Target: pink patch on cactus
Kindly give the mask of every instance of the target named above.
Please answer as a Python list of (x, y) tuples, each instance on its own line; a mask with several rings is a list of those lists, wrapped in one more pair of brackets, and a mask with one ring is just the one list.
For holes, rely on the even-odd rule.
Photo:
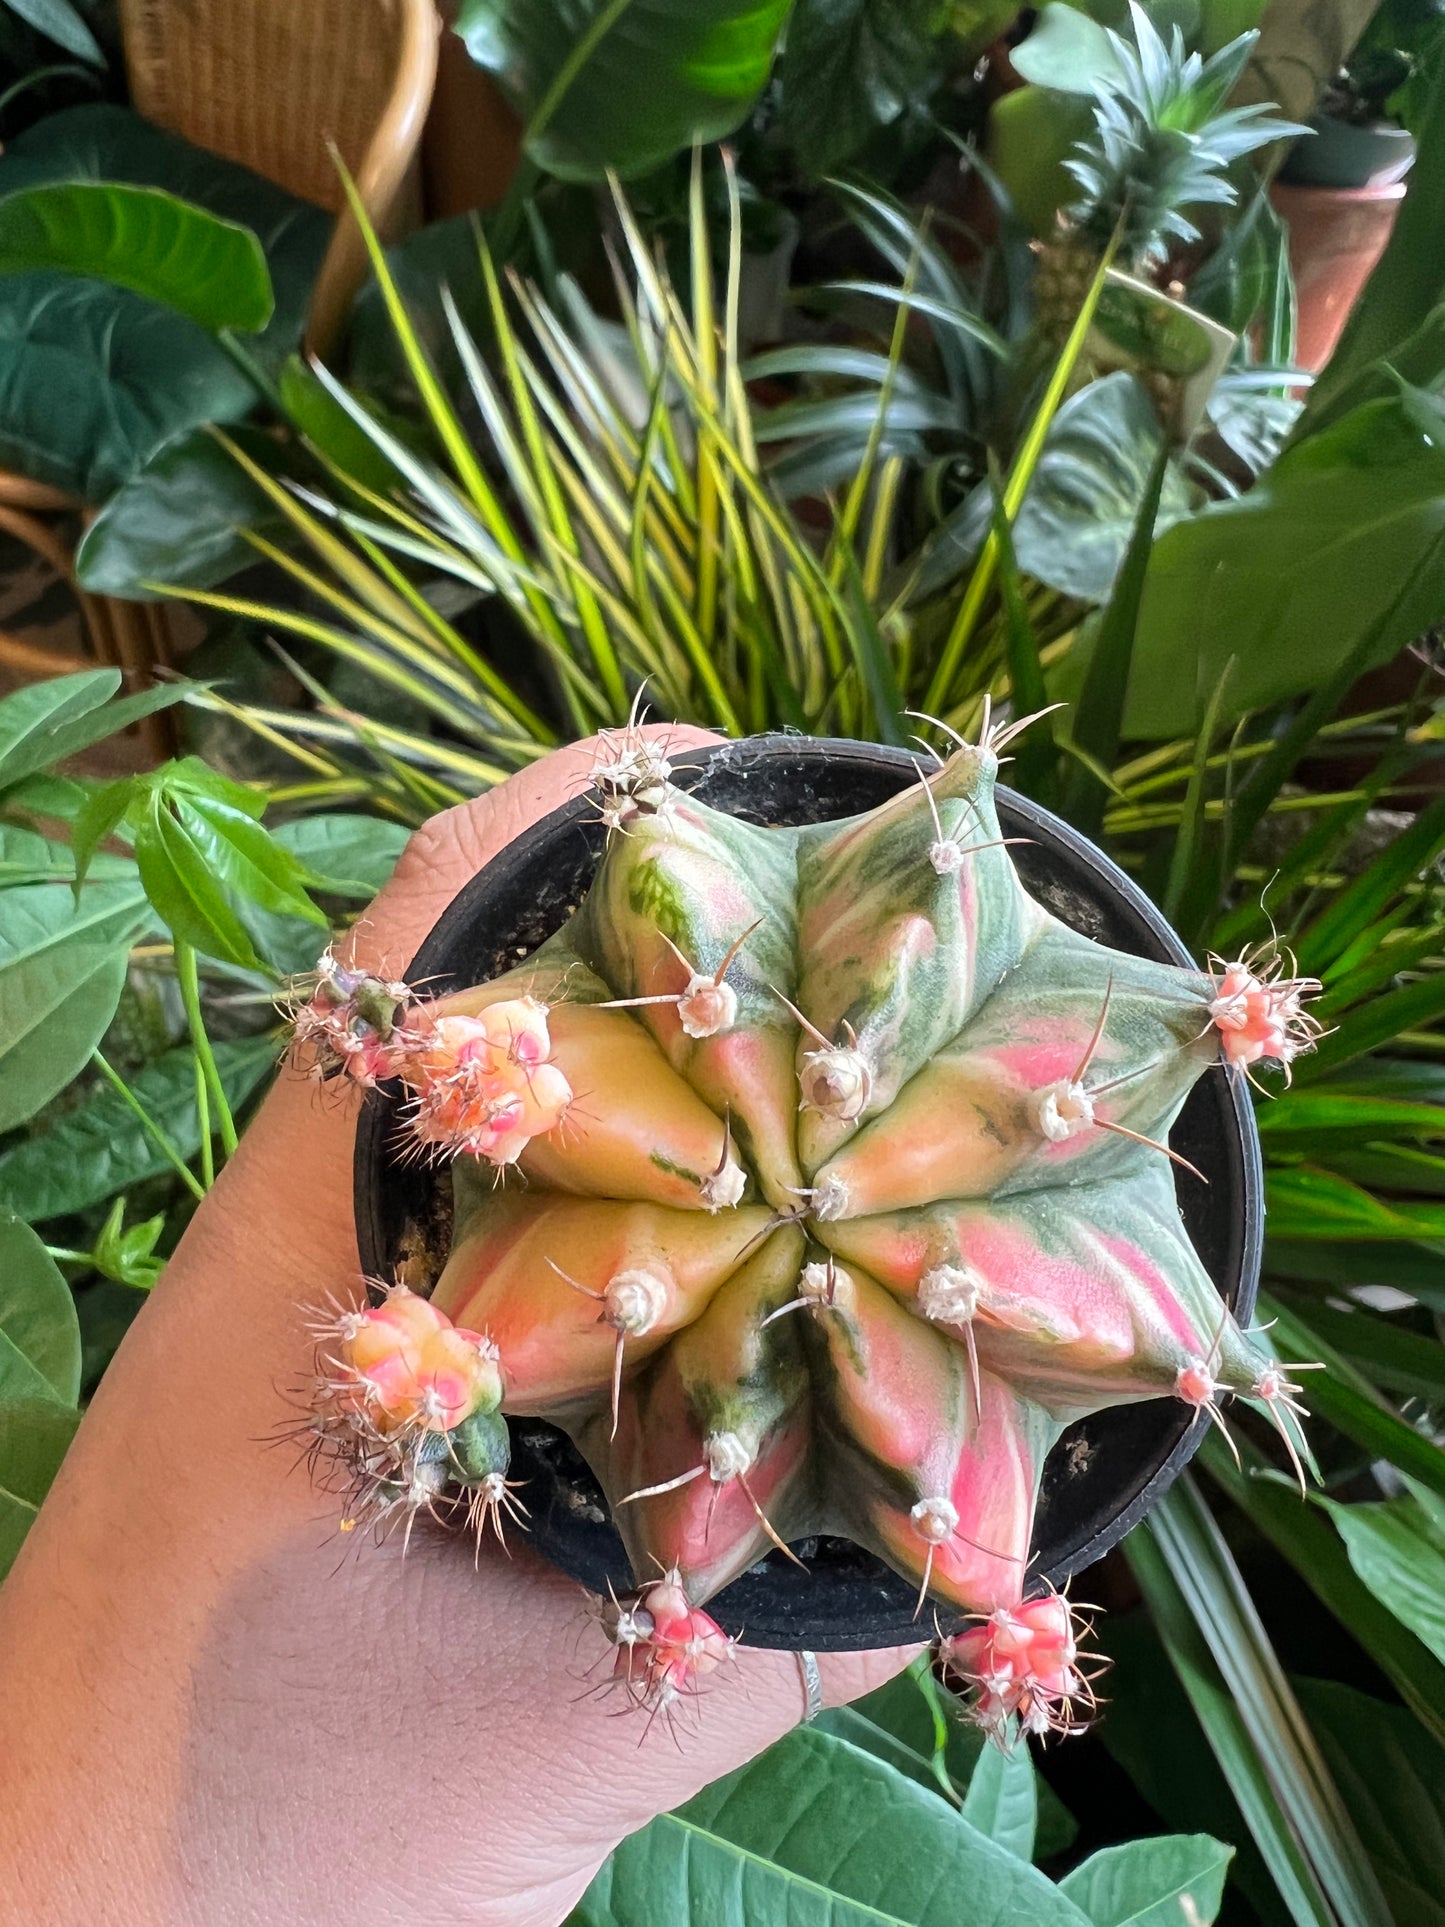
[(1311, 1048), (1321, 1031), (1320, 1023), (1303, 1008), (1304, 997), (1318, 993), (1321, 987), (1315, 979), (1284, 977), (1284, 957), (1277, 957), (1258, 971), (1259, 957), (1247, 955), (1226, 965), (1213, 982), (1215, 993), (1208, 1007), (1226, 1062), (1243, 1067), (1268, 1059), (1287, 1067), (1301, 1050)]
[(414, 1294), (398, 1289), (380, 1306), (344, 1316), (339, 1323), (340, 1341), (333, 1363), (339, 1374), (334, 1387), (337, 1399), (384, 1436), (413, 1431), (449, 1432), (480, 1408), (494, 1409), (501, 1399), (501, 1376), (495, 1347), (481, 1334), (456, 1328), (444, 1313)]
[(1073, 1612), (1064, 1596), (1051, 1592), (1042, 1597), (994, 1610), (981, 1624), (945, 1641), (941, 1653), (946, 1668), (960, 1676), (973, 1693), (972, 1715), (994, 1738), (1004, 1739), (1010, 1718), (1017, 1717), (1025, 1733), (1066, 1735), (1081, 1729), (1094, 1702), (1090, 1680), (1081, 1665)]
[(960, 1214), (956, 1224), (961, 1249), (988, 1285), (979, 1305), (984, 1321), (1022, 1331), (1038, 1332), (1060, 1342), (1085, 1343), (1100, 1361), (1128, 1359), (1134, 1351), (1134, 1330), (1128, 1307), (1104, 1275), (1069, 1257), (1048, 1251), (1024, 1229), (982, 1209)]
[(612, 1675), (634, 1702), (652, 1712), (668, 1712), (681, 1698), (695, 1696), (700, 1681), (716, 1671), (730, 1655), (733, 1643), (709, 1615), (691, 1605), (676, 1570), (670, 1570), (603, 1619), (617, 1648)]
[(1021, 1594), (1026, 1573), (1038, 1480), (1047, 1440), (1037, 1437), (1021, 1402), (1008, 1386), (987, 1371), (980, 1373), (981, 1403), (976, 1422), (955, 1465), (948, 1497), (960, 1518), (957, 1530), (935, 1549), (933, 1582), (954, 1599), (989, 1608), (1015, 1602)]
[(557, 1128), (572, 1101), (572, 1088), (561, 1071), (551, 1063), (546, 1007), (529, 997), (492, 1005), (477, 1015), (425, 1014), (414, 1025), (402, 1072), (415, 1094), (409, 1122), (417, 1143), (476, 1156), (501, 1167), (516, 1161), (531, 1139)]
[(1138, 1246), (1127, 1240), (1099, 1232), (1099, 1244), (1112, 1260), (1143, 1286), (1146, 1302), (1153, 1316), (1177, 1342), (1192, 1351), (1200, 1349), (1201, 1339), (1173, 1284), (1156, 1263)]

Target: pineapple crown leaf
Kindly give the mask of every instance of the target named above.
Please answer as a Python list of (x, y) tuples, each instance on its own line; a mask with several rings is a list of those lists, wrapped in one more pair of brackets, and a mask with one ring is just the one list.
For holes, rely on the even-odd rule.
[(1208, 59), (1187, 51), (1177, 24), (1165, 40), (1139, 5), (1130, 2), (1134, 39), (1107, 29), (1116, 61), (1117, 79), (1094, 105), (1095, 129), (1077, 144), (1064, 165), (1084, 192), (1067, 210), (1068, 217), (1098, 240), (1123, 223), (1122, 255), (1137, 265), (1161, 260), (1171, 240), (1193, 240), (1200, 232), (1184, 211), (1205, 204), (1232, 205), (1238, 194), (1226, 171), (1230, 163), (1270, 141), (1306, 131), (1273, 115), (1265, 104), (1224, 108), (1258, 34), (1244, 33)]

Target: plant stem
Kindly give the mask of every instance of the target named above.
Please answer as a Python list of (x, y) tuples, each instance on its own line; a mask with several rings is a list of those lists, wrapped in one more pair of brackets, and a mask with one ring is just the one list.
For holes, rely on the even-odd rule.
[[(235, 1152), (239, 1140), (207, 1033), (201, 1008), (196, 953), (190, 944), (178, 939), (175, 946), (176, 969), (196, 1057), (205, 1084), (198, 1081), (198, 1095), (207, 1087), (215, 1107), (223, 1148), (228, 1157)], [(209, 1129), (203, 1131), (203, 1147), (209, 1144)]]
[(200, 1057), (193, 1051), (193, 1064), (202, 1171), (201, 1179), (204, 1189), (208, 1191), (214, 1183), (215, 1170), (209, 1098), (204, 1069)]
[(178, 1148), (160, 1124), (154, 1119), (131, 1089), (97, 1049), (92, 1056), (92, 1061), (140, 1122), (157, 1147), (199, 1201), (205, 1196), (204, 1189), (186, 1164)]

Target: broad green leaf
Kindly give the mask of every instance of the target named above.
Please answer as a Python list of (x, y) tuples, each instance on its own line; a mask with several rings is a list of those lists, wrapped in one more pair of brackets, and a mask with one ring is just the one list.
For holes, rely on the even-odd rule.
[(1128, 735), (1153, 739), (1191, 734), (1228, 660), (1235, 659), (1222, 722), (1318, 686), (1368, 637), (1371, 657), (1362, 667), (1387, 660), (1436, 620), (1445, 584), (1445, 451), (1426, 442), (1405, 420), (1398, 402), (1370, 403), (1287, 454), (1253, 487), (1235, 500), (1216, 503), (1164, 533), (1154, 549), (1146, 581), (1126, 713)]
[(1445, 1310), (1445, 1243), (1391, 1242), (1366, 1240), (1339, 1242), (1326, 1238), (1270, 1238), (1266, 1245), (1266, 1271), (1272, 1276), (1315, 1285), (1334, 1285), (1348, 1288), (1360, 1285), (1389, 1285)]
[(370, 898), (386, 883), (410, 835), (403, 826), (387, 820), (355, 814), (322, 814), (281, 823), (270, 832), (274, 841), (294, 855), (315, 880), (314, 887), (332, 895)]
[(78, 58), (95, 67), (105, 67), (105, 57), (88, 25), (69, 0), (3, 0), (10, 10), (46, 37)]
[[(13, 1144), (0, 1155), (0, 1210), (34, 1223), (83, 1211), (170, 1168), (166, 1160), (121, 1096), (102, 1084), (80, 1104), (56, 1119), (47, 1130)], [(185, 1159), (195, 1155), (200, 1145), (192, 1054), (188, 1048), (169, 1051), (129, 1081), (132, 1091)], [(212, 1048), (231, 1110), (238, 1111), (274, 1067), (279, 1050), (274, 1040), (265, 1037), (219, 1042)]]
[(618, 0), (465, 0), (456, 25), (476, 62), (496, 74), (520, 107), (529, 155), (548, 171), (570, 179), (598, 179), (609, 169), (625, 177), (657, 165), (694, 143), (719, 139), (741, 122), (768, 79), (789, 0)]
[(1445, 1658), (1445, 1537), (1417, 1498), (1406, 1497), (1382, 1503), (1344, 1504), (1322, 1498), (1344, 1542), (1354, 1570), (1369, 1590), (1443, 1662)]
[[(284, 518), (208, 428), (192, 428), (167, 442), (111, 496), (85, 533), (77, 553), (77, 573), (82, 586), (91, 592), (147, 601), (159, 593), (144, 585), (162, 582), (180, 588), (212, 588), (256, 562), (256, 551), (241, 531), (249, 528), (274, 539), (284, 531)], [(253, 461), (274, 462), (276, 443), (270, 435), (238, 426), (229, 433)]]
[[(0, 823), (0, 889), (57, 879), (68, 880), (74, 875), (73, 851), (69, 844), (52, 840), (33, 830), (12, 823)], [(90, 874), (93, 878), (135, 877), (134, 867), (127, 858), (102, 854), (91, 863)]]
[(1353, 1361), (1369, 1379), (1400, 1397), (1420, 1397), (1445, 1404), (1445, 1345), (1360, 1307), (1345, 1308), (1288, 1293), (1283, 1300), (1311, 1330), (1343, 1356)]
[[(1132, 1841), (1096, 1852), (1065, 1878), (1060, 1886), (1096, 1927), (1194, 1927), (1207, 1927), (1216, 1919), (1234, 1849), (1206, 1835), (1178, 1835)], [(1186, 1912), (1186, 1898), (1193, 1912)]]
[(1038, 1808), (1037, 1781), (1026, 1739), (1019, 1737), (1009, 1746), (987, 1745), (981, 1751), (970, 1779), (962, 1810), (965, 1819), (1001, 1847), (1027, 1861), (1033, 1857)]
[(72, 1440), (79, 1421), (79, 1412), (50, 1400), (21, 1398), (0, 1400), (0, 1579), (7, 1573)]
[(129, 947), (153, 921), (142, 892), (127, 881), (89, 883), (77, 907), (66, 884), (36, 884), (5, 891), (0, 926), (0, 1131), (26, 1121), (81, 1071), (112, 1019), (124, 984)]
[[(14, 743), (0, 768), (0, 784), (9, 789), (48, 767), (131, 726), (135, 722), (187, 698), (194, 686), (183, 681), (150, 688), (105, 703), (89, 704), (31, 731)], [(43, 808), (43, 804), (31, 803), (30, 807)]]
[(77, 894), (89, 873), (99, 845), (117, 830), (136, 793), (136, 778), (123, 777), (94, 791), (76, 816), (72, 826), (72, 871)]
[(1064, 164), (1075, 142), (1089, 134), (1094, 122), (1089, 102), (1079, 97), (1061, 96), (1054, 91), (1028, 85), (1005, 93), (993, 103), (988, 115), (988, 149), (990, 160), (1015, 213), (1031, 233), (1041, 237), (1051, 233), (1060, 208), (1077, 198), (1078, 186)]
[(73, 1298), (65, 1280), (34, 1231), (14, 1219), (0, 1219), (0, 1401), (50, 1399), (72, 1407), (78, 1398), (80, 1383), (80, 1338)]
[(619, 1927), (656, 1927), (660, 1921), (707, 1923), (707, 1927), (755, 1927), (762, 1921), (786, 1921), (789, 1927), (958, 1927), (960, 1895), (968, 1895), (970, 1927), (1084, 1927), (1085, 1917), (1040, 1874), (987, 1839), (941, 1801), (871, 1756), (827, 1734), (806, 1727), (788, 1736), (750, 1766), (714, 1784), (681, 1809), (625, 1840), (582, 1901), (577, 1920)]
[(264, 328), (275, 307), (265, 255), (254, 232), (160, 189), (109, 182), (73, 182), (28, 188), (0, 197), (0, 275), (50, 270), (102, 279), (163, 305), (214, 332), (228, 327), (250, 333)]
[[(1111, 593), (1151, 484), (1151, 475), (1163, 437), (1154, 405), (1139, 381), (1125, 373), (1113, 373), (1091, 382), (1065, 401), (1057, 413), (1012, 533), (1020, 571), (1085, 602), (1104, 603)], [(1165, 467), (1153, 528), (1156, 540), (1189, 512), (1189, 492), (1175, 465)]]
[(1423, 1733), (1407, 1711), (1335, 1682), (1300, 1680), (1297, 1691), (1377, 1873), (1398, 1927), (1445, 1927), (1445, 1746)]
[(832, 170), (864, 144), (878, 128), (895, 121), (942, 63), (944, 17), (932, 0), (798, 0), (788, 20), (785, 48), (778, 67), (780, 131), (793, 146), (803, 172), (816, 176)]
[[(125, 288), (53, 270), (0, 278), (0, 464), (98, 503), (172, 437), (204, 421), (235, 421), (255, 407), (255, 387), (200, 325)], [(250, 344), (263, 362), (275, 362), (297, 342), (304, 323), (309, 290), (333, 225), (331, 214), (296, 199), (248, 170), (194, 146), (108, 102), (56, 112), (8, 142), (0, 162), (0, 196), (39, 186), (106, 181), (164, 189), (256, 232), (265, 250), (276, 297), (276, 313), (265, 333)]]
[(98, 708), (121, 687), (121, 674), (117, 669), (103, 668), (28, 684), (0, 699), (0, 786), (7, 786), (18, 778), (11, 772), (36, 767), (32, 751), (40, 750), (40, 763), (50, 760), (46, 744), (62, 725)]

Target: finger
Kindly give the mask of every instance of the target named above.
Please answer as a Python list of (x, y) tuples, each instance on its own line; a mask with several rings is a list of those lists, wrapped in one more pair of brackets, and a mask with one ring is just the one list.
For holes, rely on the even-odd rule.
[[(553, 752), (482, 796), (434, 817), (411, 837), (390, 881), (355, 928), (349, 960), (385, 976), (400, 976), (423, 939), (462, 887), (523, 832), (586, 789), (600, 739), (592, 737)], [(720, 742), (714, 733), (682, 725), (660, 724), (643, 727), (645, 737), (676, 751)]]

